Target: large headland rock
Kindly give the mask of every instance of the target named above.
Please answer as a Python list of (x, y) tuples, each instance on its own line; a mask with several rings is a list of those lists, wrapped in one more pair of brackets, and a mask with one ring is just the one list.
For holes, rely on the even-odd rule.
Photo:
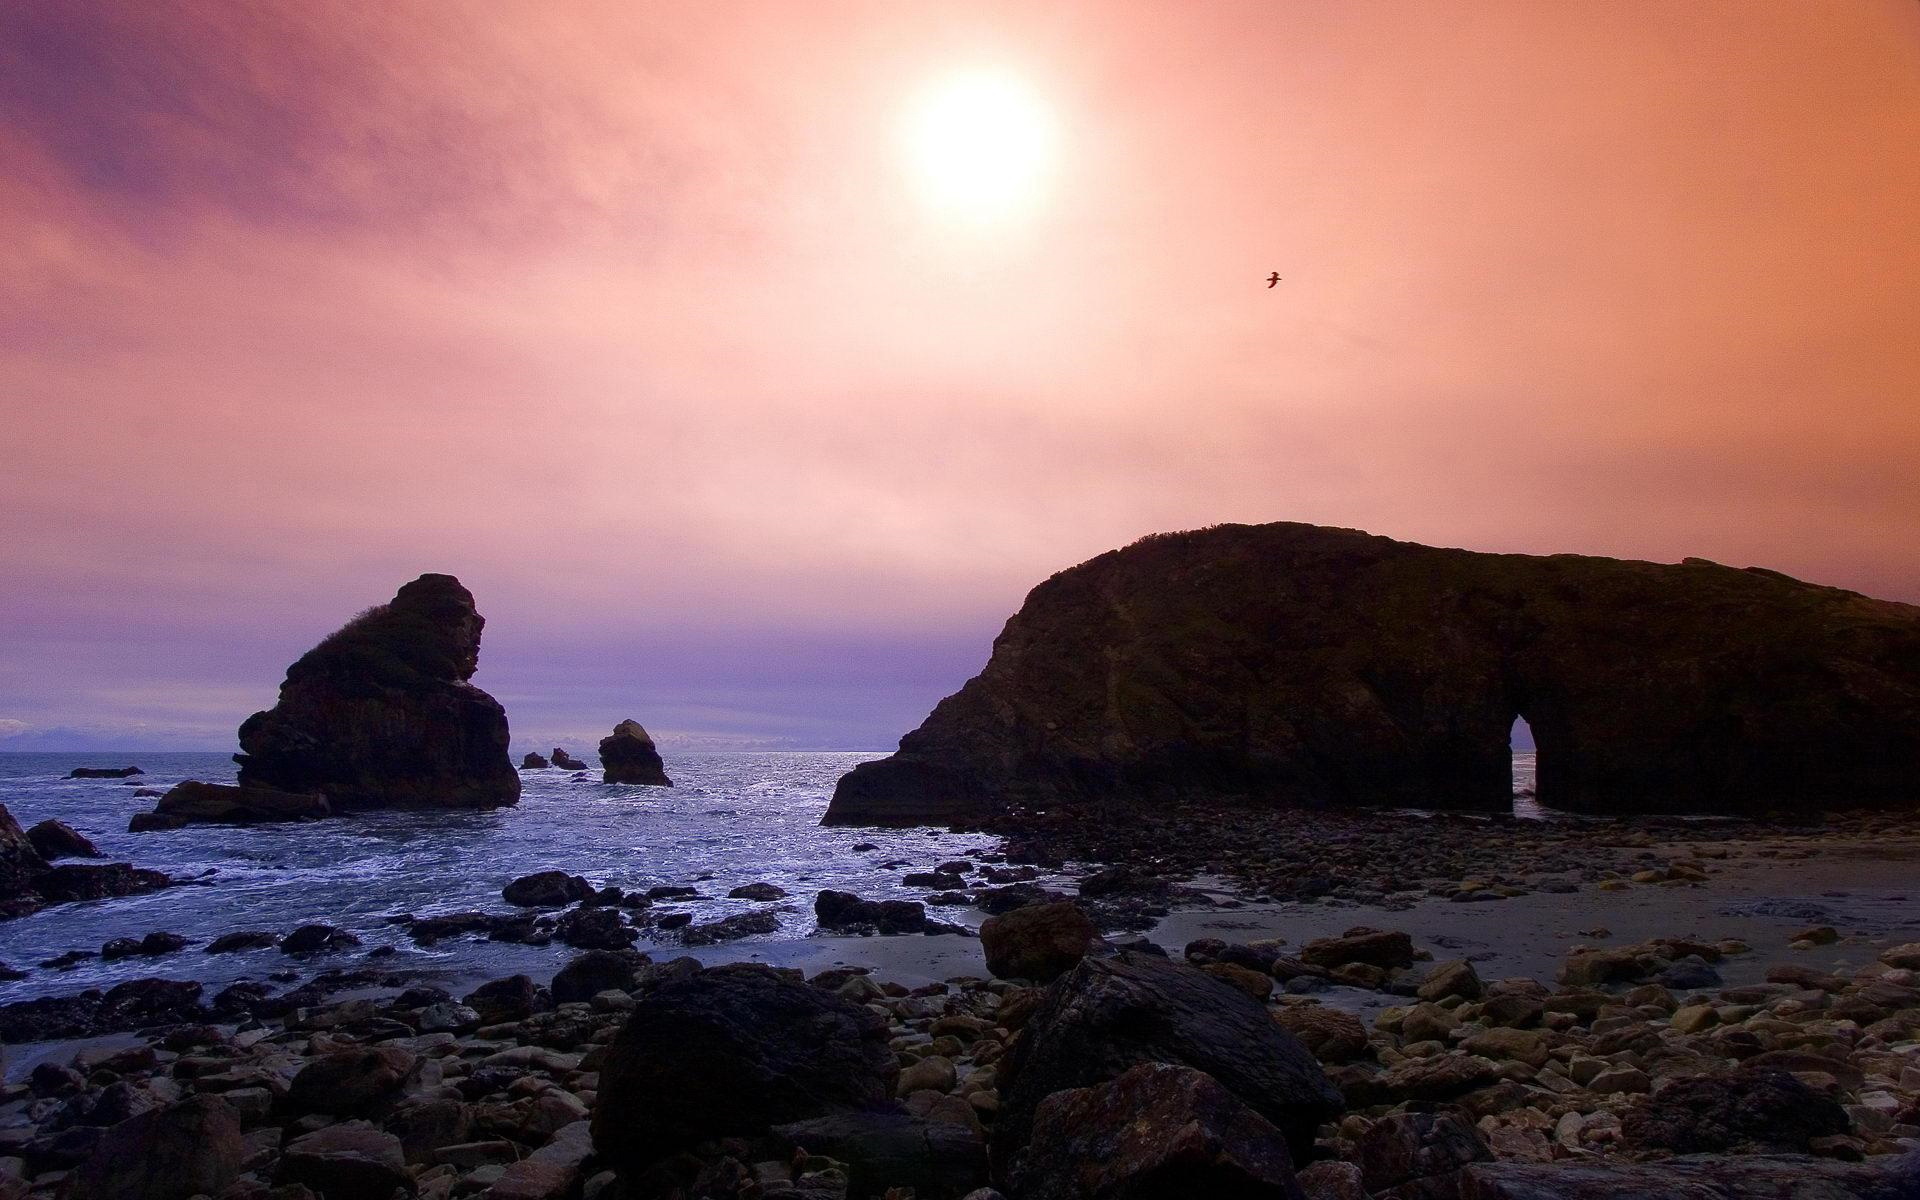
[(468, 681), (476, 670), (483, 623), (470, 592), (452, 575), (426, 574), (402, 586), (391, 602), (366, 610), (290, 666), (275, 708), (249, 717), (239, 729), (240, 787), (323, 794), (334, 811), (386, 808), (488, 808), (516, 803), (522, 789), (508, 752), (508, 722), (501, 704)]
[(913, 824), (984, 819), (1018, 805), (1214, 797), (1315, 805), (1387, 804), (1449, 809), (1504, 809), (1511, 804), (1510, 726), (1527, 719), (1538, 747), (1537, 794), (1541, 804), (1588, 813), (1809, 811), (1853, 806), (1914, 807), (1920, 800), (1920, 608), (1696, 558), (1674, 565), (1570, 555), (1540, 557), (1434, 548), (1348, 530), (1286, 523), (1154, 535), (1055, 575), (1033, 590), (998, 638), (985, 670), (937, 707), (891, 758), (861, 765), (839, 781), (826, 824)]

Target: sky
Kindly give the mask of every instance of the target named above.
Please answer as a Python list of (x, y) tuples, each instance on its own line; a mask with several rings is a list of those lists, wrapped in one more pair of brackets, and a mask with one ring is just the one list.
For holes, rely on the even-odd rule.
[(1232, 521), (1300, 520), (1479, 550), (1716, 558), (1920, 603), (1920, 7), (1909, 0), (1574, 3), (757, 3), (439, 2), (275, 4), (8, 0), (0, 15), (0, 749), (230, 749), (238, 721), (271, 702), (286, 665), (326, 632), (425, 570), (458, 574), (488, 620), (477, 682), (508, 706), (516, 750), (591, 739), (633, 716), (671, 747), (886, 749), (983, 664), (999, 625), (1046, 575), (1148, 533)]

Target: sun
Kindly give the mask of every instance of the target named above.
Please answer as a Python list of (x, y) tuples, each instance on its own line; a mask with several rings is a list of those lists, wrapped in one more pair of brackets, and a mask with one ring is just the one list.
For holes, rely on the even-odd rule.
[(1055, 155), (1056, 131), (1052, 113), (1033, 89), (1016, 75), (991, 70), (952, 75), (928, 88), (906, 114), (905, 137), (908, 160), (923, 200), (946, 215), (981, 221), (998, 221), (1032, 207), (1039, 201)]

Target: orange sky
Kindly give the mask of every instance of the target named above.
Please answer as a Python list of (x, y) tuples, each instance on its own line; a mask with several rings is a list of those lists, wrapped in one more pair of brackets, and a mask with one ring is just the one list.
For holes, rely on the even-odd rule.
[[(424, 569), (460, 574), (491, 621), (479, 682), (507, 700), (518, 742), (599, 733), (623, 716), (713, 744), (886, 746), (983, 662), (990, 636), (1040, 577), (1146, 532), (1226, 521), (1310, 520), (1456, 546), (1758, 563), (1900, 599), (1920, 598), (1920, 4), (1884, 3), (686, 4), (579, 3), (207, 5), (18, 0), (0, 11), (0, 406), (0, 745), (222, 745), (306, 644)], [(1017, 77), (1047, 108), (1055, 135), (1041, 188), (997, 221), (960, 221), (915, 190), (901, 124), (929, 87), (976, 69)]]

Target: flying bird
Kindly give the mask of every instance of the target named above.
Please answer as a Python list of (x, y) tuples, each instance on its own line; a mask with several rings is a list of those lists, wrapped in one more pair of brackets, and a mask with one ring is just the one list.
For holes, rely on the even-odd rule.
[(1273, 272), (1269, 277), (1267, 285), (1269, 289), (1275, 286), (1281, 279), (1277, 272)]

